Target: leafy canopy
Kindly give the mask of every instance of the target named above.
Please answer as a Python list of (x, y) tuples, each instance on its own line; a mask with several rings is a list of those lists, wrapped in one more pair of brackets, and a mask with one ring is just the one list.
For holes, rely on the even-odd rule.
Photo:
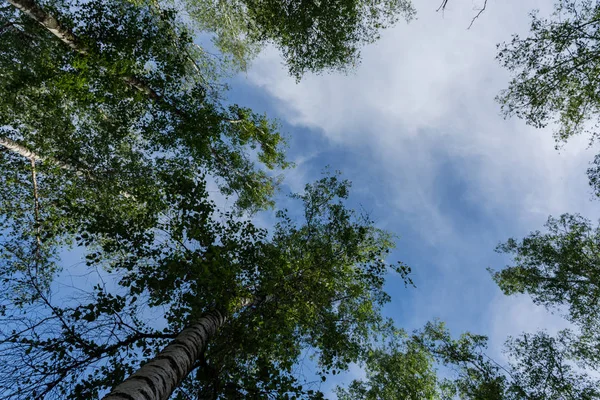
[(360, 49), (363, 45), (372, 43), (379, 38), (381, 30), (393, 26), (402, 16), (407, 20), (412, 19), (415, 12), (409, 0), (378, 0), (374, 1), (354, 0), (333, 0), (315, 1), (293, 0), (288, 1), (266, 0), (223, 0), (215, 2), (210, 0), (187, 0), (184, 5), (201, 30), (214, 32), (214, 44), (225, 54), (230, 54), (238, 60), (238, 65), (245, 66), (256, 50), (268, 43), (273, 44), (280, 50), (291, 75), (299, 79), (307, 72), (317, 73), (329, 70), (346, 71), (356, 65), (360, 57)]
[(535, 127), (543, 127), (549, 124), (556, 126), (555, 137), (558, 143), (564, 142), (572, 136), (582, 133), (590, 134), (590, 141), (596, 140), (600, 113), (600, 104), (598, 92), (600, 67), (598, 54), (600, 43), (600, 4), (593, 0), (558, 0), (554, 12), (549, 19), (541, 18), (535, 12), (530, 15), (532, 19), (529, 36), (523, 38), (517, 35), (513, 36), (511, 42), (498, 45), (498, 61), (514, 75), (508, 86), (498, 97), (506, 116), (516, 115)]
[(549, 218), (546, 224), (547, 232), (536, 231), (519, 241), (512, 238), (498, 246), (498, 251), (512, 255), (512, 264), (502, 270), (493, 272), (493, 278), (505, 294), (528, 293), (536, 303), (559, 309), (563, 306), (568, 307), (567, 319), (587, 330), (595, 331), (600, 321), (599, 306), (600, 286), (598, 265), (600, 261), (598, 245), (600, 238), (600, 229), (592, 225), (590, 221), (578, 215), (565, 214), (557, 218)]
[(190, 31), (177, 20), (174, 10), (163, 10), (159, 15), (148, 3), (135, 6), (126, 1), (110, 2), (98, 0), (90, 2), (43, 2), (39, 5), (75, 35), (79, 48), (76, 52), (22, 12), (9, 8), (3, 8), (0, 21), (8, 27), (1, 37), (2, 97), (0, 104), (0, 123), (2, 135), (13, 139), (42, 156), (64, 162), (99, 179), (104, 176), (119, 177), (115, 181), (127, 185), (127, 176), (118, 175), (124, 163), (151, 163), (155, 156), (182, 161), (191, 159), (219, 181), (225, 194), (237, 193), (240, 207), (261, 209), (272, 204), (268, 197), (273, 193), (274, 179), (256, 167), (253, 158), (268, 169), (285, 168), (281, 136), (266, 118), (236, 105), (224, 106), (206, 83), (205, 69), (199, 69), (208, 57), (196, 51)]
[(408, 340), (406, 335), (403, 331), (398, 331), (386, 341), (384, 346), (369, 351), (363, 363), (366, 369), (366, 380), (353, 380), (346, 389), (338, 385), (336, 389), (337, 399), (342, 400), (376, 400), (380, 399), (393, 400), (400, 400), (439, 399), (438, 380), (433, 364), (434, 360), (433, 354), (413, 340)]
[[(56, 304), (38, 286), (34, 275), (27, 282), (39, 295), (19, 309), (8, 304), (0, 348), (3, 371), (12, 371), (0, 376), (0, 392), (10, 399), (32, 396), (43, 391), (52, 396), (88, 399), (117, 384), (172, 337), (207, 311), (217, 308), (229, 313), (230, 320), (210, 343), (197, 369), (178, 390), (176, 397), (183, 399), (188, 392), (232, 396), (250, 396), (254, 394), (291, 394), (319, 398), (318, 390), (305, 385), (295, 371), (306, 355), (311, 354), (323, 379), (329, 374), (346, 368), (365, 354), (373, 337), (389, 329), (389, 324), (381, 315), (381, 306), (390, 299), (383, 289), (385, 275), (391, 268), (405, 277), (410, 270), (402, 264), (390, 266), (383, 260), (394, 242), (389, 234), (374, 227), (373, 222), (347, 208), (344, 202), (349, 192), (349, 183), (334, 176), (325, 177), (294, 197), (303, 205), (304, 214), (293, 218), (284, 209), (278, 212), (279, 222), (270, 233), (230, 214), (219, 214), (203, 194), (204, 184), (183, 175), (173, 177), (165, 194), (171, 201), (171, 213), (158, 220), (156, 226), (142, 235), (127, 236), (115, 231), (87, 231), (88, 240), (100, 245), (86, 257), (89, 267), (102, 266), (108, 271), (103, 280), (118, 281), (118, 288), (99, 286), (87, 297), (79, 296), (70, 303)], [(160, 309), (166, 324), (163, 329), (156, 326), (153, 314)], [(247, 308), (238, 308), (245, 299), (260, 299)], [(25, 363), (17, 363), (18, 373), (7, 367), (17, 359), (25, 359)]]
[[(400, 334), (393, 338), (387, 346), (377, 348), (370, 352), (365, 362), (367, 377), (363, 380), (354, 380), (346, 389), (338, 387), (337, 391), (340, 399), (431, 399), (498, 400), (595, 399), (600, 396), (600, 383), (592, 378), (577, 365), (580, 356), (574, 345), (578, 339), (569, 331), (562, 331), (554, 338), (545, 333), (525, 334), (507, 341), (505, 349), (509, 363), (503, 366), (486, 354), (487, 340), (485, 336), (465, 333), (454, 339), (444, 324), (436, 321), (427, 323), (425, 327), (411, 336)], [(597, 371), (597, 363), (593, 370)]]
[(134, 5), (126, 1), (59, 1), (40, 1), (41, 12), (51, 15), (73, 36), (72, 46), (62, 42), (43, 26), (12, 6), (0, 8), (0, 94), (0, 174), (3, 186), (0, 196), (3, 211), (0, 221), (2, 272), (5, 279), (18, 279), (33, 272), (49, 281), (56, 268), (57, 249), (74, 244), (91, 245), (82, 235), (87, 231), (100, 232), (107, 231), (127, 237), (142, 236), (172, 207), (167, 192), (176, 176), (184, 176), (197, 183), (208, 179), (215, 180), (225, 196), (234, 196), (239, 210), (254, 211), (272, 206), (278, 180), (271, 171), (288, 167), (283, 150), (284, 142), (275, 125), (265, 117), (240, 106), (223, 104), (218, 89), (207, 84), (207, 79), (212, 79), (211, 64), (203, 53), (197, 52), (189, 29), (179, 21), (174, 10), (164, 9), (159, 13), (148, 3)]

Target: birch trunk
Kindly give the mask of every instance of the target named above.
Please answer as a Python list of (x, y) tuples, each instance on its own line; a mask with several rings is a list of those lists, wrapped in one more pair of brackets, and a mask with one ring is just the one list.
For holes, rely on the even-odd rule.
[[(88, 50), (71, 30), (64, 26), (54, 17), (41, 8), (34, 0), (6, 0), (15, 7), (20, 10), (39, 23), (50, 32), (74, 50), (79, 53), (84, 55), (88, 54)], [(144, 93), (156, 101), (162, 101), (162, 97), (137, 77), (132, 75), (127, 75), (122, 78), (127, 84)]]
[(87, 54), (87, 49), (81, 45), (75, 35), (67, 28), (63, 26), (52, 16), (39, 7), (33, 0), (6, 0), (11, 4), (22, 11), (45, 27), (48, 30), (66, 44), (76, 51), (82, 54)]
[(226, 316), (218, 310), (213, 310), (193, 325), (183, 330), (172, 342), (150, 361), (142, 366), (139, 370), (113, 389), (103, 400), (167, 400), (175, 389), (192, 370), (206, 347), (209, 340), (226, 321)]
[(5, 137), (0, 137), (0, 145), (8, 150), (18, 154), (30, 160), (43, 162), (44, 161), (48, 161), (58, 166), (62, 169), (70, 171), (74, 173), (78, 176), (85, 176), (84, 172), (68, 164), (51, 158), (47, 158), (40, 155), (28, 149), (24, 146), (13, 140)]
[[(208, 313), (193, 325), (185, 329), (153, 359), (144, 365), (128, 378), (116, 387), (106, 396), (101, 400), (167, 400), (175, 389), (193, 369), (206, 347), (209, 340), (223, 326), (227, 319), (227, 315), (221, 311), (216, 309)], [(243, 298), (235, 309), (237, 311), (274, 300), (272, 295), (251, 298)]]

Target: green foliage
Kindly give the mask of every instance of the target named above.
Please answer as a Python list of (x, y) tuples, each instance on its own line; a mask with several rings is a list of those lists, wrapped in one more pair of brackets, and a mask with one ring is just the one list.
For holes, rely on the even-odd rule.
[(158, 16), (148, 4), (135, 6), (127, 2), (98, 2), (45, 4), (47, 11), (60, 10), (59, 21), (72, 30), (86, 54), (75, 52), (27, 16), (9, 9), (2, 12), (1, 21), (11, 27), (1, 36), (2, 98), (0, 105), (0, 123), (4, 136), (12, 138), (45, 158), (52, 158), (84, 171), (97, 180), (107, 176), (126, 184), (128, 176), (120, 176), (118, 167), (128, 163), (149, 164), (157, 154), (176, 160), (193, 160), (221, 183), (221, 187), (226, 194), (236, 193), (241, 208), (259, 209), (273, 205), (270, 199), (277, 181), (251, 161), (255, 156), (266, 169), (287, 168), (282, 149), (283, 141), (275, 126), (264, 117), (239, 106), (224, 106), (213, 96), (208, 95), (202, 72), (196, 70), (199, 60), (190, 59), (190, 52), (194, 47), (191, 34), (185, 26), (176, 21), (174, 11), (165, 9)]
[(587, 172), (589, 184), (592, 189), (595, 196), (600, 197), (600, 154), (595, 156), (594, 160), (590, 164), (592, 165), (588, 168)]
[(508, 342), (508, 351), (519, 361), (513, 368), (511, 378), (518, 383), (518, 387), (510, 388), (513, 398), (556, 399), (568, 398), (589, 399), (600, 398), (600, 384), (588, 376), (588, 370), (597, 371), (599, 363), (597, 350), (600, 339), (598, 329), (600, 320), (598, 312), (600, 288), (598, 278), (598, 245), (600, 237), (600, 230), (588, 220), (578, 215), (565, 214), (557, 218), (549, 217), (545, 232), (536, 231), (519, 241), (512, 238), (497, 247), (497, 251), (512, 255), (512, 264), (501, 271), (492, 271), (494, 280), (506, 294), (528, 293), (535, 303), (566, 312), (565, 317), (579, 328), (578, 332), (562, 331), (554, 338), (545, 333), (525, 334)]
[[(56, 233), (67, 229), (68, 222), (61, 220), (53, 220), (51, 216), (56, 214), (58, 210), (53, 204), (54, 192), (40, 188), (40, 196), (44, 196), (50, 200), (41, 207), (38, 213), (38, 219), (35, 218), (35, 203), (31, 182), (32, 167), (15, 155), (0, 152), (0, 170), (5, 171), (0, 177), (0, 207), (1, 212), (0, 217), (0, 280), (4, 283), (11, 282), (15, 302), (20, 303), (25, 302), (34, 294), (28, 289), (27, 276), (34, 274), (47, 286), (57, 268), (53, 261), (56, 255), (56, 248), (63, 244), (65, 239)], [(19, 166), (18, 170), (9, 168), (14, 164)]]
[(436, 361), (441, 365), (456, 370), (454, 376), (439, 383), (441, 398), (446, 399), (458, 397), (462, 399), (483, 400), (505, 399), (504, 394), (506, 386), (506, 378), (503, 374), (500, 366), (486, 356), (485, 352), (487, 345), (487, 337), (464, 332), (458, 339), (453, 339), (450, 333), (441, 322), (427, 323), (423, 330), (413, 335), (413, 340), (431, 353)]
[[(122, 380), (177, 332), (214, 307), (232, 315), (227, 327), (218, 333), (205, 353), (198, 374), (189, 377), (176, 396), (188, 388), (225, 397), (262, 393), (322, 397), (317, 391), (301, 386), (293, 371), (305, 352), (312, 352), (323, 378), (331, 372), (343, 369), (363, 355), (371, 336), (389, 326), (381, 316), (381, 306), (390, 299), (383, 290), (384, 276), (391, 268), (408, 280), (406, 265), (389, 266), (383, 261), (393, 244), (391, 235), (375, 228), (372, 221), (345, 208), (349, 184), (335, 176), (325, 178), (295, 197), (305, 208), (304, 221), (298, 222), (283, 210), (278, 213), (280, 221), (271, 233), (257, 228), (234, 212), (217, 213), (206, 192), (206, 176), (216, 179), (225, 195), (236, 195), (238, 209), (253, 211), (270, 207), (277, 180), (265, 170), (287, 168), (282, 149), (283, 139), (269, 120), (237, 105), (224, 106), (211, 84), (210, 56), (193, 44), (191, 32), (172, 9), (160, 7), (155, 2), (95, 1), (70, 2), (51, 0), (39, 3), (38, 14), (50, 13), (70, 38), (66, 44), (29, 16), (8, 6), (0, 9), (0, 93), (0, 127), (6, 155), (0, 165), (6, 189), (0, 195), (5, 212), (2, 216), (2, 311), (0, 392), (4, 398), (93, 398)], [(56, 305), (51, 296), (51, 276), (59, 269), (58, 252), (73, 244), (84, 250), (87, 267), (103, 267), (102, 275), (119, 284), (115, 289), (97, 286), (93, 294)], [(335, 38), (334, 48), (313, 53), (322, 60), (312, 64), (304, 58), (298, 71), (346, 62), (335, 53), (345, 46), (357, 55), (354, 45), (374, 35), (376, 20), (392, 21), (402, 2), (388, 8), (374, 5), (366, 26), (360, 26), (364, 4), (348, 11), (337, 31), (313, 9), (314, 20)], [(165, 331), (155, 329), (146, 313), (164, 309)], [(298, 14), (276, 22), (302, 30), (310, 27), (295, 25)], [(274, 24), (252, 40), (273, 40)], [(253, 18), (263, 18), (266, 8), (255, 3)], [(247, 299), (254, 299), (250, 308), (238, 308)], [(292, 34), (291, 45), (303, 46)]]
[(401, 400), (439, 399), (438, 382), (435, 369), (433, 367), (434, 357), (428, 350), (414, 341), (406, 340), (406, 335), (398, 331), (386, 346), (372, 350), (367, 354), (365, 362), (366, 372), (366, 382), (361, 380), (354, 380), (349, 384), (347, 389), (337, 386), (336, 393), (339, 400), (377, 400), (381, 399), (392, 400), (396, 399)]
[[(15, 142), (28, 154), (3, 146), (0, 166), (3, 188), (0, 195), (3, 213), (0, 217), (2, 278), (26, 282), (34, 273), (42, 286), (48, 284), (56, 270), (56, 250), (62, 246), (99, 244), (82, 238), (88, 232), (126, 236), (144, 236), (172, 206), (167, 192), (174, 176), (183, 175), (197, 183), (209, 177), (217, 182), (223, 194), (235, 197), (238, 210), (252, 212), (272, 206), (278, 179), (269, 170), (287, 168), (283, 150), (284, 142), (275, 125), (265, 117), (237, 105), (224, 105), (205, 83), (211, 71), (198, 69), (204, 60), (191, 57), (194, 47), (190, 31), (176, 19), (175, 11), (166, 9), (158, 15), (146, 2), (135, 6), (125, 1), (110, 2), (97, 0), (89, 2), (44, 2), (39, 5), (73, 33), (79, 51), (75, 51), (25, 14), (9, 6), (0, 9), (0, 26), (4, 26), (0, 40), (0, 140)], [(28, 295), (25, 283), (15, 286), (16, 301), (26, 301)], [(32, 168), (30, 154), (37, 160)], [(198, 195), (207, 196), (203, 190)]]
[[(371, 337), (389, 329), (389, 324), (381, 315), (381, 307), (390, 297), (383, 291), (384, 277), (391, 268), (406, 278), (407, 267), (386, 265), (384, 258), (393, 244), (389, 234), (375, 228), (372, 221), (349, 210), (344, 204), (350, 184), (333, 175), (307, 186), (304, 193), (292, 196), (303, 205), (304, 216), (292, 219), (284, 209), (278, 212), (279, 222), (270, 233), (230, 214), (219, 214), (203, 193), (204, 186), (190, 175), (168, 173), (164, 193), (172, 210), (160, 218), (152, 230), (139, 235), (127, 235), (128, 229), (101, 229), (91, 224), (84, 239), (100, 245), (87, 259), (90, 266), (103, 265), (110, 273), (105, 279), (118, 280), (119, 288), (112, 290), (102, 288), (87, 304), (75, 300), (73, 306), (54, 306), (41, 292), (34, 302), (22, 309), (13, 309), (5, 318), (18, 326), (10, 340), (4, 338), (0, 345), (0, 362), (10, 362), (26, 353), (28, 363), (20, 365), (18, 375), (0, 376), (0, 391), (16, 398), (31, 395), (34, 387), (52, 394), (65, 393), (68, 398), (89, 398), (121, 381), (124, 376), (155, 354), (157, 347), (207, 311), (217, 308), (228, 311), (231, 319), (210, 343), (197, 369), (177, 391), (176, 398), (185, 398), (185, 392), (203, 393), (228, 398), (270, 394), (322, 398), (322, 393), (300, 381), (294, 369), (310, 353), (322, 376), (345, 369), (368, 352)], [(153, 328), (153, 319), (144, 318), (143, 309), (161, 312), (167, 325), (163, 332)], [(33, 376), (29, 366), (46, 359), (58, 372), (43, 371)], [(15, 392), (15, 376), (29, 376), (31, 384), (20, 387), (21, 393)], [(28, 313), (29, 319), (22, 314), (36, 307), (44, 307), (46, 312)], [(254, 299), (251, 306), (244, 308), (238, 306), (246, 299)], [(60, 324), (64, 329), (53, 328), (52, 324)]]
[[(511, 373), (512, 383), (508, 390), (507, 399), (541, 399), (556, 400), (568, 398), (586, 400), (600, 398), (600, 383), (593, 379), (574, 364), (577, 359), (577, 353), (573, 351), (573, 337), (569, 331), (562, 331), (554, 338), (543, 332), (539, 332), (535, 334), (524, 334), (517, 338), (509, 340), (507, 344), (507, 350), (519, 363), (514, 364)], [(593, 368), (597, 371), (597, 365)]]
[(600, 284), (598, 272), (600, 229), (592, 226), (591, 222), (581, 216), (565, 214), (558, 218), (549, 218), (546, 224), (547, 232), (535, 231), (520, 241), (512, 239), (498, 246), (498, 251), (512, 255), (514, 264), (493, 274), (494, 280), (506, 294), (521, 293), (528, 293), (536, 303), (555, 308), (568, 307), (568, 319), (586, 329), (595, 330), (599, 322), (599, 308)]
[(248, 34), (252, 27), (252, 23), (250, 19), (244, 2), (233, 0), (224, 1), (204, 0), (193, 0), (185, 3), (187, 10), (200, 31), (212, 33), (212, 42), (220, 52), (220, 56), (233, 66), (233, 71), (237, 70), (246, 71), (250, 63), (259, 52), (263, 46)]
[(554, 13), (550, 19), (539, 18), (537, 13), (533, 13), (529, 37), (522, 38), (516, 34), (510, 43), (499, 44), (498, 61), (514, 75), (509, 87), (500, 94), (498, 99), (502, 105), (505, 115), (516, 115), (535, 127), (543, 127), (551, 123), (556, 125), (555, 137), (558, 143), (566, 141), (569, 137), (581, 133), (589, 133), (591, 142), (597, 138), (598, 118), (600, 114), (600, 105), (598, 93), (600, 72), (598, 60), (598, 52), (600, 44), (600, 4), (592, 0), (558, 0)]
[[(454, 339), (442, 322), (429, 323), (421, 330), (414, 333), (411, 337), (395, 336), (387, 346), (373, 350), (366, 358), (366, 380), (354, 380), (347, 389), (337, 388), (338, 396), (341, 400), (358, 399), (414, 399), (517, 400), (600, 399), (600, 384), (583, 371), (579, 362), (581, 353), (576, 350), (577, 340), (570, 331), (562, 331), (554, 338), (543, 332), (522, 335), (507, 342), (505, 351), (510, 363), (504, 366), (486, 355), (487, 340), (485, 336), (465, 333)], [(444, 379), (438, 378), (437, 374), (443, 374)]]
[(215, 33), (215, 43), (222, 52), (231, 54), (243, 67), (260, 46), (270, 42), (279, 48), (291, 74), (299, 80), (307, 71), (317, 73), (328, 70), (346, 71), (356, 65), (360, 56), (360, 47), (378, 40), (381, 30), (394, 25), (402, 15), (408, 21), (414, 16), (414, 9), (408, 0), (380, 0), (367, 2), (362, 0), (292, 1), (258, 0), (188, 0), (186, 4), (191, 16), (198, 22), (200, 28)]

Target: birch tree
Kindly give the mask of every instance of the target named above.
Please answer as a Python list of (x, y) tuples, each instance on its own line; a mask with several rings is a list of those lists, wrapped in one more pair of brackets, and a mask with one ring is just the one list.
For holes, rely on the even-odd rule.
[(0, 193), (3, 277), (18, 280), (33, 273), (49, 281), (56, 270), (56, 249), (64, 245), (91, 245), (81, 234), (88, 230), (98, 232), (114, 230), (126, 235), (143, 235), (169, 209), (164, 192), (172, 175), (192, 176), (194, 182), (215, 178), (224, 196), (233, 196), (240, 210), (253, 211), (271, 206), (277, 182), (275, 171), (289, 166), (284, 157), (282, 136), (268, 119), (236, 105), (223, 105), (220, 93), (206, 81), (210, 76), (203, 59), (197, 57), (189, 30), (176, 20), (174, 10), (164, 9), (159, 16), (146, 4), (133, 5), (128, 2), (51, 2), (15, 1), (0, 10), (0, 75), (0, 140), (3, 189)]
[(387, 0), (365, 1), (359, 0), (289, 1), (285, 2), (265, 0), (188, 0), (183, 3), (190, 15), (200, 29), (213, 33), (214, 43), (223, 53), (231, 55), (242, 67), (266, 44), (273, 44), (279, 49), (291, 75), (298, 80), (306, 73), (320, 73), (330, 71), (351, 71), (360, 61), (360, 51), (362, 47), (378, 40), (383, 30), (393, 26), (401, 19), (409, 21), (414, 17), (415, 11), (410, 0)]
[[(187, 395), (205, 398), (262, 397), (292, 395), (319, 398), (318, 386), (308, 386), (294, 371), (303, 358), (311, 354), (321, 377), (345, 369), (367, 351), (373, 337), (389, 330), (389, 323), (381, 314), (381, 307), (390, 297), (382, 290), (387, 271), (394, 270), (407, 280), (408, 267), (402, 264), (390, 265), (383, 260), (393, 244), (391, 235), (375, 228), (369, 219), (355, 213), (344, 205), (350, 184), (333, 175), (306, 187), (305, 192), (294, 197), (302, 206), (304, 214), (279, 212), (279, 222), (270, 233), (232, 215), (214, 216), (214, 206), (182, 175), (166, 193), (173, 199), (171, 216), (154, 230), (154, 236), (131, 238), (103, 233), (102, 249), (87, 259), (90, 265), (103, 264), (120, 283), (113, 294), (106, 288), (99, 288), (88, 303), (77, 301), (71, 306), (52, 305), (48, 316), (48, 296), (41, 296), (30, 307), (44, 307), (46, 312), (18, 314), (20, 309), (13, 309), (6, 317), (14, 331), (4, 332), (0, 361), (12, 364), (16, 357), (26, 361), (0, 375), (0, 392), (8, 399), (30, 398), (43, 393), (46, 398), (92, 398), (114, 387), (111, 399), (126, 394), (134, 397), (146, 392), (157, 398), (182, 398)], [(140, 311), (145, 308), (153, 312), (160, 310), (166, 326), (158, 327)], [(192, 353), (186, 352), (185, 342), (194, 343)], [(141, 363), (148, 366), (135, 372)], [(174, 342), (159, 352), (174, 337)]]
[(268, 169), (286, 167), (282, 151), (282, 138), (267, 119), (239, 106), (223, 106), (204, 81), (204, 71), (199, 66), (203, 61), (190, 55), (195, 46), (188, 30), (176, 20), (174, 11), (166, 10), (158, 17), (148, 5), (134, 6), (127, 2), (41, 3), (30, 1), (12, 1), (14, 8), (3, 8), (1, 21), (5, 27), (2, 37), (2, 102), (0, 108), (2, 135), (46, 160), (53, 160), (93, 176), (116, 175), (118, 165), (137, 158), (147, 160), (158, 154), (173, 159), (192, 159), (222, 182), (222, 190), (228, 194), (236, 192), (243, 207), (267, 207), (275, 181), (251, 162), (249, 153), (256, 149), (259, 162)]

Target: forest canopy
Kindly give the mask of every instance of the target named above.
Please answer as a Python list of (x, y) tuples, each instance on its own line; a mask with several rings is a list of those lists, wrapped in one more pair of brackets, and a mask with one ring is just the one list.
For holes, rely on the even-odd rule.
[[(416, 276), (422, 277), (430, 271), (420, 262), (414, 272), (398, 255), (399, 234), (354, 200), (372, 188), (354, 186), (340, 172), (329, 170), (291, 190), (284, 177), (299, 158), (288, 157), (288, 145), (298, 141), (258, 105), (229, 100), (227, 89), (241, 81), (230, 78), (250, 68), (253, 58), (269, 45), (275, 48), (296, 85), (308, 74), (349, 72), (358, 67), (363, 47), (373, 44), (400, 20), (413, 20), (416, 11), (408, 0), (345, 0), (305, 1), (235, 0), (172, 2), (153, 0), (8, 0), (0, 9), (0, 399), (148, 399), (320, 399), (334, 395), (339, 399), (600, 399), (598, 372), (599, 251), (600, 229), (590, 220), (574, 213), (548, 219), (545, 230), (502, 242), (497, 248), (509, 265), (488, 270), (504, 295), (526, 295), (536, 304), (561, 312), (570, 329), (526, 332), (506, 340), (503, 359), (488, 347), (491, 339), (478, 333), (452, 331), (437, 318), (415, 329), (405, 329), (386, 309), (395, 296), (415, 290)], [(554, 123), (559, 143), (584, 131), (595, 139), (596, 33), (600, 7), (596, 2), (561, 0), (548, 20), (532, 14), (530, 35), (499, 46), (498, 60), (514, 77), (498, 98), (506, 116), (516, 115), (538, 128)], [(327, 390), (324, 383), (357, 367), (362, 373)], [(587, 173), (592, 189), (598, 192), (598, 157)]]

